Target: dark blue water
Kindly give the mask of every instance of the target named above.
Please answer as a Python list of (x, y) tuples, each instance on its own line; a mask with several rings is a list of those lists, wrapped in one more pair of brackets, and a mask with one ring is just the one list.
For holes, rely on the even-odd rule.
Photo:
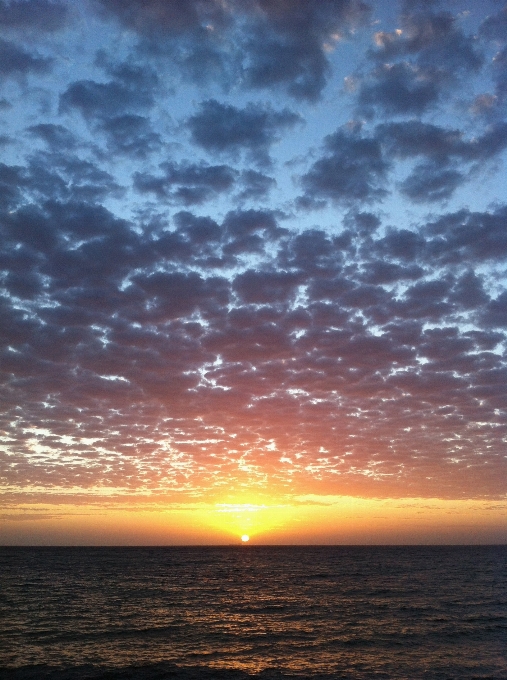
[(268, 547), (242, 546), (215, 548), (0, 548), (1, 622), (1, 678), (107, 679), (222, 678), (233, 680), (254, 675), (263, 678), (490, 678), (507, 678), (507, 547)]

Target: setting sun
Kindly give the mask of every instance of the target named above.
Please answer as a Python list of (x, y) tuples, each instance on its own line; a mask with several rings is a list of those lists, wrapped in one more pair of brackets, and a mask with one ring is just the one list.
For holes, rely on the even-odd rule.
[(245, 543), (249, 541), (249, 536), (245, 534), (241, 536), (241, 540), (244, 544)]

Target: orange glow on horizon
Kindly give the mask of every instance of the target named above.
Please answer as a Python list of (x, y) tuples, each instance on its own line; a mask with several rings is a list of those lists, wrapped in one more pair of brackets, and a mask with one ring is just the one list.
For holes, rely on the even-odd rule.
[(0, 545), (228, 545), (247, 536), (257, 544), (351, 544), (506, 543), (507, 503), (502, 501), (424, 499), (420, 498), (385, 499), (309, 494), (265, 503), (192, 503), (168, 504), (148, 502), (146, 498), (112, 500), (100, 504), (50, 503), (16, 504), (5, 508), (0, 518)]

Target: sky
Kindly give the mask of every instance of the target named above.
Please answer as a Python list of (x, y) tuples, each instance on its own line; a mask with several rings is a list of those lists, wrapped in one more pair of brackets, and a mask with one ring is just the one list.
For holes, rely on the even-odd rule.
[(234, 544), (246, 532), (253, 543), (505, 543), (507, 539), (507, 182), (507, 6), (501, 1), (199, 0), (0, 0), (0, 381), (0, 544)]

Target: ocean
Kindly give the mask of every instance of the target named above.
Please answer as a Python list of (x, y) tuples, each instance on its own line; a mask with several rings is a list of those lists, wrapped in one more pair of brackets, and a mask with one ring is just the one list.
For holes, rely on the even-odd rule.
[(246, 546), (221, 547), (65, 548), (0, 548), (0, 667), (2, 680), (50, 680), (99, 679), (110, 680), (221, 679), (227, 680), (305, 678), (360, 680), (374, 678), (440, 679), (507, 678), (507, 546), (433, 547)]

